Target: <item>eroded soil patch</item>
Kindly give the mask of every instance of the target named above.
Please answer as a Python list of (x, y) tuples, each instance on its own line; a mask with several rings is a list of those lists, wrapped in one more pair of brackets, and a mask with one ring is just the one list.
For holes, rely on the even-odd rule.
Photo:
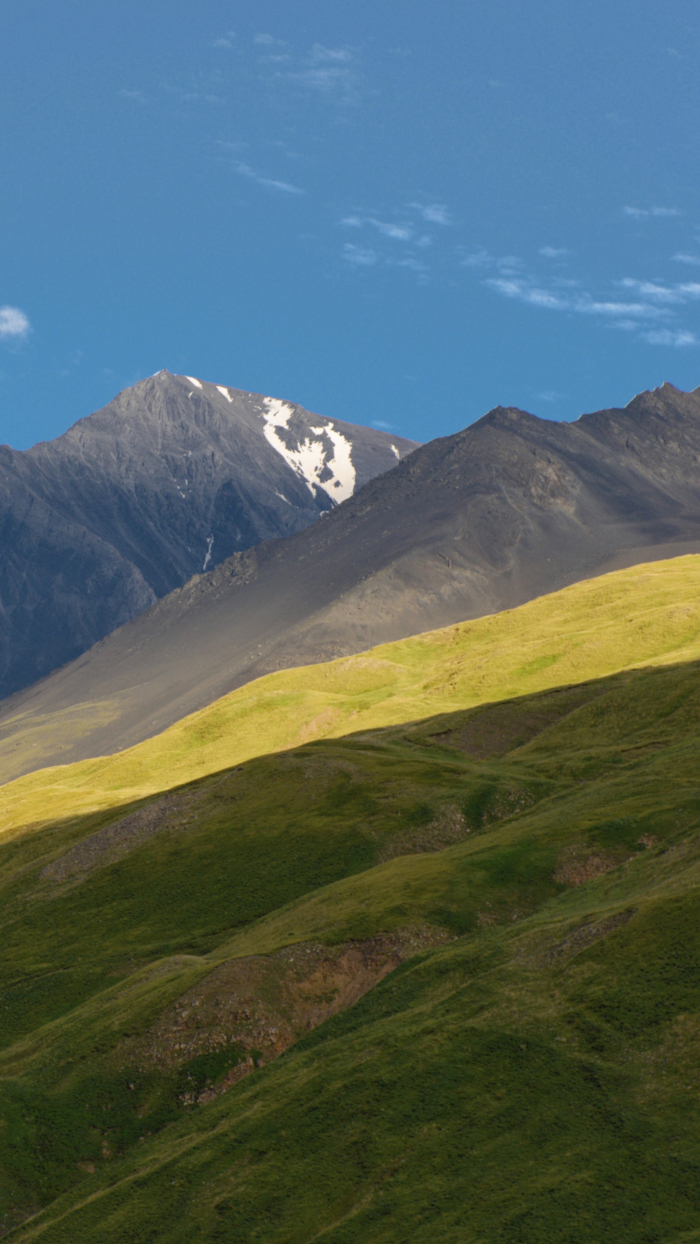
[(446, 805), (431, 822), (414, 830), (404, 831), (385, 842), (378, 857), (379, 863), (407, 854), (438, 852), (461, 841), (469, 834), (470, 830), (463, 813), (456, 805)]
[(232, 1049), (234, 1063), (219, 1082), (207, 1086), (194, 1100), (205, 1101), (231, 1087), (260, 1064), (272, 1061), (304, 1035), (333, 1015), (348, 1008), (401, 963), (429, 947), (453, 939), (453, 935), (432, 926), (423, 926), (329, 947), (314, 942), (293, 945), (268, 956), (251, 956), (222, 963), (168, 1007), (145, 1035), (124, 1042), (118, 1051), (120, 1060), (141, 1070), (171, 1071), (203, 1055)]

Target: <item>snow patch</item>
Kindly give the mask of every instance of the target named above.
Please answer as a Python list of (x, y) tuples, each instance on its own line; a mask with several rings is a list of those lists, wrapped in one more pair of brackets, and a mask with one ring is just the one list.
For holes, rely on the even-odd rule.
[(212, 550), (214, 539), (213, 535), (210, 535), (207, 540), (207, 550), (202, 569), (203, 574), (206, 570), (208, 565), (211, 559), (212, 554)]
[(400, 453), (396, 446), (392, 442), (390, 447), (399, 462), (401, 458)]
[(189, 380), (191, 384), (199, 388), (199, 389), (203, 389), (203, 384), (196, 378), (189, 376), (184, 377)]
[(227, 399), (229, 403), (233, 403), (233, 399), (230, 394), (226, 387), (217, 385), (216, 387), (218, 392)]
[[(295, 449), (288, 447), (279, 435), (279, 430), (288, 428), (289, 419), (294, 414), (294, 406), (279, 399), (265, 398), (263, 404), (264, 434), (269, 443), (304, 482), (314, 497), (318, 488), (323, 488), (337, 504), (352, 495), (355, 487), (356, 473), (352, 460), (352, 443), (330, 423), (308, 429), (310, 433), (320, 438), (316, 440), (310, 435)], [(333, 445), (333, 456), (329, 458), (327, 447), (321, 438), (325, 435)], [(320, 478), (324, 471), (330, 472), (330, 477), (321, 482)]]
[(275, 495), (276, 495), (285, 502), (289, 505), (293, 504), (281, 493), (276, 490), (275, 491)]

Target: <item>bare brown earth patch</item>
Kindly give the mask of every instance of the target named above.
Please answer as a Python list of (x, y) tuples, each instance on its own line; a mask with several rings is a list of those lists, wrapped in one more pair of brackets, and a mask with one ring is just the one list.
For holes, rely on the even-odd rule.
[(41, 879), (62, 882), (78, 879), (101, 867), (114, 863), (163, 829), (183, 826), (188, 820), (187, 814), (199, 796), (185, 793), (168, 796), (141, 808), (84, 839), (64, 855), (45, 866), (40, 875)]
[(455, 805), (446, 805), (434, 819), (426, 825), (397, 835), (384, 844), (378, 858), (381, 863), (405, 854), (438, 852), (461, 841), (470, 833), (470, 829), (461, 810)]
[(261, 1064), (274, 1060), (306, 1033), (355, 1002), (405, 960), (434, 945), (452, 940), (454, 936), (436, 927), (422, 926), (328, 947), (318, 943), (300, 943), (268, 955), (251, 956), (222, 963), (169, 1006), (146, 1034), (123, 1042), (118, 1051), (120, 1062), (145, 1070), (171, 1071), (199, 1056), (233, 1047), (239, 1051), (238, 1061), (217, 1084), (212, 1084), (186, 1103), (206, 1101), (231, 1087)]
[(591, 847), (580, 844), (575, 844), (565, 848), (559, 855), (557, 866), (553, 879), (559, 884), (574, 887), (609, 872), (630, 856), (619, 857), (600, 851), (591, 851)]

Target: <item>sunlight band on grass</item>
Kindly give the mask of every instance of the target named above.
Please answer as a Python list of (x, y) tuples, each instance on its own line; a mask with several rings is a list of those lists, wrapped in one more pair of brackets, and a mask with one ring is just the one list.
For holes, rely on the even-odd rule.
[[(372, 649), (366, 653), (322, 664), (267, 675), (180, 721), (161, 734), (116, 755), (38, 771), (0, 788), (0, 830), (5, 833), (64, 816), (116, 807), (192, 781), (259, 756), (294, 747), (314, 739), (340, 737), (608, 675), (617, 670), (689, 660), (700, 655), (700, 556), (693, 555), (623, 570), (574, 585), (511, 610)], [(21, 719), (10, 723), (19, 747), (32, 747), (33, 730), (23, 737)]]

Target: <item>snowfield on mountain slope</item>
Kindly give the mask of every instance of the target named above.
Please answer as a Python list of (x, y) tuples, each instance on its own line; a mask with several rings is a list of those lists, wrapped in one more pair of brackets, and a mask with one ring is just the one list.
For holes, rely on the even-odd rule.
[[(289, 419), (294, 413), (294, 407), (289, 403), (273, 398), (265, 398), (263, 417), (265, 421), (264, 434), (269, 443), (304, 481), (313, 496), (317, 487), (323, 488), (337, 504), (353, 495), (356, 481), (356, 472), (352, 460), (352, 445), (330, 422), (310, 429), (321, 438), (325, 434), (332, 442), (334, 454), (330, 459), (322, 439), (315, 441), (308, 437), (295, 450), (290, 448), (279, 435), (279, 430), (288, 430)], [(331, 478), (322, 479), (329, 471)]]

